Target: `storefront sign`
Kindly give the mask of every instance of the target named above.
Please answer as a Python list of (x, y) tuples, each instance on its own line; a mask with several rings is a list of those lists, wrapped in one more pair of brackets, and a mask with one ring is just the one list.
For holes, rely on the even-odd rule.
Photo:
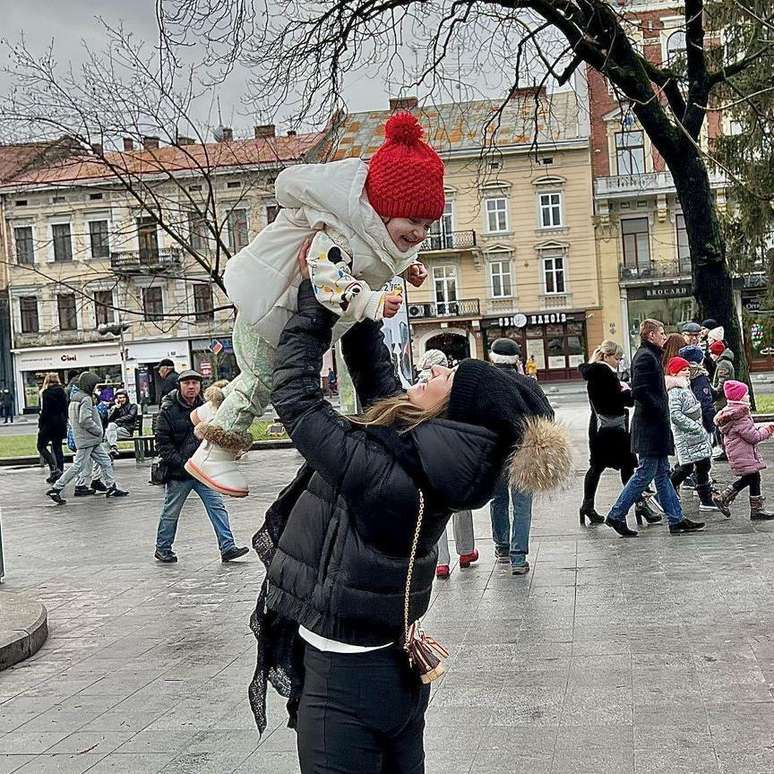
[(677, 298), (690, 297), (692, 294), (690, 285), (657, 285), (649, 287), (632, 287), (627, 290), (627, 297), (632, 300), (645, 299), (672, 298)]
[(509, 316), (482, 320), (482, 327), (515, 327), (522, 328), (528, 325), (533, 325), (556, 324), (568, 322), (583, 322), (585, 319), (585, 313), (573, 313), (557, 312), (555, 313), (545, 313), (523, 314), (519, 313)]
[(113, 365), (120, 362), (119, 346), (117, 342), (113, 345), (97, 346), (93, 347), (85, 346), (76, 346), (65, 349), (16, 350), (14, 353), (17, 370), (21, 372), (45, 370), (55, 370), (73, 368), (84, 368), (107, 365)]
[(212, 376), (213, 369), (212, 368), (212, 363), (203, 360), (199, 364), (199, 372), (203, 377), (208, 378)]

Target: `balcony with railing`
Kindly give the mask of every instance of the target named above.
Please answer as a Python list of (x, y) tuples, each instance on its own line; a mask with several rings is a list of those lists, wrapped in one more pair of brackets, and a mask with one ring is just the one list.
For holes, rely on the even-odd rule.
[(161, 273), (178, 270), (182, 264), (182, 258), (181, 251), (176, 248), (163, 248), (156, 250), (125, 251), (112, 253), (110, 258), (112, 271), (118, 274), (136, 274)]
[[(594, 192), (596, 198), (624, 198), (639, 195), (652, 195), (669, 193), (675, 191), (674, 181), (671, 173), (666, 171), (635, 174), (606, 176), (597, 177), (594, 181)], [(710, 172), (710, 184), (712, 188), (720, 188), (727, 184), (725, 176), (718, 172)]]
[(473, 229), (464, 231), (457, 231), (429, 234), (420, 247), (420, 252), (424, 253), (429, 252), (438, 252), (442, 251), (446, 252), (471, 250), (477, 246), (476, 233)]
[(480, 302), (478, 298), (439, 302), (409, 302), (407, 311), (410, 319), (414, 320), (442, 318), (472, 318), (480, 316)]
[(655, 260), (635, 266), (619, 265), (619, 278), (622, 284), (646, 284), (654, 280), (687, 278), (691, 278), (691, 266), (690, 257), (679, 260)]

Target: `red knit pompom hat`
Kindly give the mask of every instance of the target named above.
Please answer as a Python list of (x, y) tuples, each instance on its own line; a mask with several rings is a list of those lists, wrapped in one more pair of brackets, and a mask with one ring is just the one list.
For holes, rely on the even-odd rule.
[(725, 345), (722, 341), (713, 341), (709, 348), (711, 354), (718, 355), (722, 355), (726, 348)]
[(423, 131), (416, 117), (406, 112), (399, 112), (390, 117), (385, 126), (385, 142), (371, 158), (366, 183), (366, 190), (370, 204), (379, 215), (385, 218), (416, 218), (437, 220), (443, 215), (445, 201), (443, 186), (444, 165), (437, 153), (422, 139)]
[(681, 357), (673, 357), (668, 361), (666, 371), (667, 375), (671, 376), (675, 376), (685, 369), (690, 367), (690, 363), (685, 359)]

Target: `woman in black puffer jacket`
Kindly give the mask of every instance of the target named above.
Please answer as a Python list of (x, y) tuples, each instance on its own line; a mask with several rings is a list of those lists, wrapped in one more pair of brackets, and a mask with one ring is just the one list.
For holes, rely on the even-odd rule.
[(364, 407), (372, 406), (358, 422), (339, 416), (323, 398), (318, 376), (336, 317), (317, 303), (309, 281), (299, 288), (298, 311), (285, 327), (276, 356), (271, 402), (306, 463), (267, 513), (266, 522), (253, 541), (269, 570), (251, 623), (259, 641), (258, 665), (250, 694), (259, 729), (265, 728), (266, 679), (290, 700), (291, 720), (297, 715), (298, 749), (302, 773), (417, 774), (425, 769), (422, 736), (429, 689), (411, 669), (401, 644), (405, 585), (421, 496), (424, 501), (424, 514), (411, 586), (410, 621), (419, 618), (428, 608), (437, 555), (436, 544), (453, 510), (480, 507), (488, 501), (509, 454), (516, 447), (510, 470), (521, 487), (532, 489), (558, 484), (569, 471), (569, 449), (565, 431), (553, 424), (550, 406), (534, 380), (509, 377), (483, 361), (465, 360), (456, 371), (435, 366), (431, 380), (402, 395), (378, 323), (366, 320), (354, 326), (342, 339), (343, 353)]
[[(50, 469), (50, 475), (47, 482), (52, 484), (62, 476), (64, 465), (62, 445), (67, 433), (68, 400), (57, 373), (52, 371), (46, 375), (40, 394), (41, 409), (38, 422), (39, 428), (37, 439), (37, 450)], [(47, 449), (51, 445), (51, 452)]]

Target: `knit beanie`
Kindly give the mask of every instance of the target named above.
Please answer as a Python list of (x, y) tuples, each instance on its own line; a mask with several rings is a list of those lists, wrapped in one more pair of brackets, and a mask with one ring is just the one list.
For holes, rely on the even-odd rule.
[(729, 401), (740, 402), (747, 396), (749, 391), (747, 385), (741, 382), (734, 380), (727, 380), (723, 385), (723, 390), (725, 398)]
[(490, 350), (489, 358), (492, 363), (497, 364), (515, 365), (519, 362), (520, 348), (516, 342), (508, 338), (498, 338), (493, 343)]
[(429, 349), (424, 354), (421, 361), (420, 371), (418, 376), (419, 382), (426, 382), (430, 379), (432, 367), (438, 365), (448, 367), (448, 358), (441, 350), (435, 349)]
[(718, 340), (711, 342), (709, 349), (712, 354), (717, 355), (721, 355), (725, 350), (725, 346), (723, 342)]
[(422, 140), (423, 130), (416, 117), (409, 113), (399, 112), (390, 117), (385, 126), (385, 141), (370, 160), (366, 186), (369, 202), (375, 211), (384, 218), (416, 218), (436, 220), (443, 215), (445, 201), (443, 185), (444, 165), (438, 154)]
[(673, 357), (668, 361), (666, 371), (667, 375), (672, 376), (676, 376), (681, 371), (686, 368), (690, 368), (690, 363), (684, 357)]
[(701, 326), (709, 330), (718, 327), (718, 322), (710, 317), (702, 322)]
[(509, 464), (510, 485), (524, 491), (538, 491), (552, 489), (558, 486), (568, 477), (571, 467), (571, 455), (569, 437), (564, 429), (553, 422), (553, 410), (545, 395), (535, 381), (510, 370), (503, 370), (477, 359), (466, 359), (458, 366), (453, 382), (447, 414), (448, 419), (485, 427), (495, 432), (502, 440), (505, 447), (513, 452)]
[(701, 348), (692, 344), (691, 346), (687, 346), (679, 350), (678, 355), (692, 364), (701, 364), (704, 359), (704, 354)]
[(724, 339), (724, 329), (722, 326), (718, 326), (709, 330), (707, 337), (709, 341), (718, 341), (722, 342)]

